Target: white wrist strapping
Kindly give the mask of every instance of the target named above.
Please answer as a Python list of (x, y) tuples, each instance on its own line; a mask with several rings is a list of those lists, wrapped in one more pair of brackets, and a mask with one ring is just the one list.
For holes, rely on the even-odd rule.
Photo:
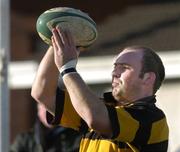
[(71, 60), (62, 66), (59, 70), (59, 71), (62, 76), (62, 78), (65, 74), (77, 72), (76, 70), (77, 60), (78, 59), (75, 59)]

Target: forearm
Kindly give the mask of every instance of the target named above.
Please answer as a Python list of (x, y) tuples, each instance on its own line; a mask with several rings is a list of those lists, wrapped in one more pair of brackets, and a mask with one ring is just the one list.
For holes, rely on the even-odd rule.
[(52, 47), (48, 49), (45, 55), (40, 63), (35, 79), (33, 83), (31, 93), (32, 95), (35, 99), (37, 101), (44, 104), (51, 112), (54, 111), (54, 106), (55, 96), (58, 80), (59, 73), (56, 66), (55, 67), (54, 59), (54, 55)]
[(108, 135), (111, 133), (111, 128), (109, 120), (108, 112), (104, 103), (91, 91), (82, 79), (78, 73), (73, 73), (63, 77), (64, 83), (68, 91), (71, 98), (72, 103), (74, 107), (77, 112), (86, 122), (90, 128), (94, 128), (93, 129), (105, 134)]

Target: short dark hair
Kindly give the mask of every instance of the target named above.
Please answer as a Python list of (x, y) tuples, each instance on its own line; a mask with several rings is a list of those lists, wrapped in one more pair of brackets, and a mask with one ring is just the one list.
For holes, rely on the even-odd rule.
[(158, 54), (152, 49), (150, 48), (145, 47), (141, 47), (141, 48), (143, 52), (142, 63), (142, 67), (140, 75), (140, 77), (143, 77), (145, 73), (150, 72), (154, 72), (156, 76), (156, 77), (153, 89), (153, 93), (156, 93), (157, 91), (160, 87), (165, 77), (165, 69), (162, 61)]
[(153, 89), (153, 93), (156, 93), (157, 91), (160, 87), (165, 77), (165, 69), (162, 61), (158, 54), (152, 49), (144, 46), (129, 46), (131, 47), (127, 47), (124, 49), (129, 49), (142, 51), (143, 52), (142, 63), (142, 67), (139, 77), (142, 78), (143, 78), (144, 74), (148, 72), (154, 72), (156, 76), (156, 77)]

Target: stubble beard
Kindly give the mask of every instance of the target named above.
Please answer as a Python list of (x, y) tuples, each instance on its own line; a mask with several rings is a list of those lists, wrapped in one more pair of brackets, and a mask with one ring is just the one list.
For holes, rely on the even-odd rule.
[(114, 98), (118, 101), (121, 101), (123, 98), (124, 91), (122, 86), (118, 86), (120, 87), (113, 88), (112, 94)]

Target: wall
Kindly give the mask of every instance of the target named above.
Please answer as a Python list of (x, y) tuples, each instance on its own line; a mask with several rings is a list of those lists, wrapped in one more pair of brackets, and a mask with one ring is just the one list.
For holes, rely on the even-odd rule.
[(157, 101), (158, 106), (162, 108), (166, 114), (169, 125), (170, 133), (170, 139), (169, 146), (170, 152), (175, 152), (179, 146), (180, 149), (180, 130), (179, 132), (180, 124), (180, 120), (179, 122), (180, 114), (180, 80), (175, 80), (173, 81), (167, 81), (163, 84), (161, 89), (158, 91), (157, 95), (158, 103)]

